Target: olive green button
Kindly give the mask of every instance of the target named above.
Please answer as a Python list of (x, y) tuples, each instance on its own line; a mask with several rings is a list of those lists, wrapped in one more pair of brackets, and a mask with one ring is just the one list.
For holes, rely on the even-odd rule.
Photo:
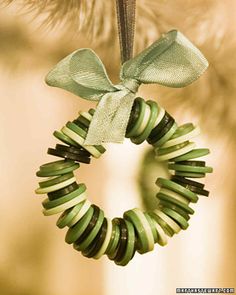
[(80, 167), (79, 163), (74, 163), (74, 161), (64, 160), (66, 161), (61, 160), (63, 161), (57, 161), (48, 163), (41, 166), (40, 165), (40, 170), (36, 172), (36, 175), (40, 177), (58, 176), (59, 175), (66, 174), (75, 170), (79, 168)]

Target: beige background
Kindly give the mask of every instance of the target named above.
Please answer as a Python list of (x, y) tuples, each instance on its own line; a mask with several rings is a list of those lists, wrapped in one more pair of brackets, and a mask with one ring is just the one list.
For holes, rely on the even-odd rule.
[[(148, 295), (158, 294), (165, 295), (175, 294), (175, 287), (236, 287), (235, 216), (236, 203), (235, 194), (235, 146), (236, 141), (235, 128), (235, 69), (234, 50), (236, 46), (235, 19), (235, 1), (175, 1), (160, 1), (160, 16), (156, 25), (162, 24), (161, 31), (177, 27), (199, 46), (210, 61), (211, 65), (207, 73), (191, 86), (182, 91), (177, 89), (165, 89), (159, 86), (143, 86), (140, 93), (143, 97), (155, 99), (171, 112), (179, 123), (189, 121), (200, 124), (203, 135), (196, 141), (201, 146), (209, 147), (212, 152), (207, 162), (214, 167), (214, 173), (206, 178), (207, 187), (211, 191), (210, 198), (201, 197), (199, 203), (193, 206), (196, 212), (191, 220), (189, 229), (170, 239), (167, 247), (156, 246), (155, 251), (142, 256), (138, 254), (128, 266), (122, 269), (104, 257), (98, 261), (86, 259), (64, 242), (65, 230), (59, 230), (55, 225), (57, 217), (44, 217), (41, 211), (41, 197), (34, 194), (38, 179), (34, 175), (41, 164), (55, 159), (45, 154), (48, 147), (53, 147), (56, 142), (52, 135), (53, 131), (61, 128), (66, 121), (75, 118), (79, 109), (87, 110), (92, 104), (64, 91), (46, 86), (43, 80), (45, 75), (53, 65), (64, 56), (78, 47), (91, 47), (97, 51), (103, 59), (113, 80), (117, 81), (119, 54), (115, 34), (111, 40), (105, 38), (101, 43), (92, 42), (84, 33), (66, 37), (57, 29), (51, 30), (39, 27), (40, 17), (32, 22), (32, 15), (22, 10), (15, 4), (0, 9), (0, 133), (0, 163), (1, 203), (0, 226), (1, 239), (0, 246), (0, 295), (32, 294), (71, 295), (143, 294)], [(126, 141), (123, 145), (109, 145), (107, 152), (101, 160), (95, 161), (88, 167), (81, 166), (77, 174), (79, 182), (86, 182), (91, 200), (104, 208), (110, 217), (121, 215), (123, 211), (141, 204), (137, 183), (139, 164), (147, 147), (144, 143), (140, 148)], [(151, 25), (147, 22), (147, 40), (143, 40), (145, 32), (138, 27), (136, 51), (143, 46), (144, 41), (150, 44), (159, 36), (155, 28), (155, 19)], [(115, 19), (112, 24), (107, 22), (106, 26), (114, 26)], [(186, 4), (186, 12), (180, 9)], [(168, 16), (167, 21), (163, 16), (166, 12)]]

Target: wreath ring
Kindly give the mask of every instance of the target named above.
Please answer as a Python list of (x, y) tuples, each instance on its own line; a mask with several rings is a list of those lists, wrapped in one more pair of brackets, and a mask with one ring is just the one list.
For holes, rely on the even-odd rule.
[(150, 100), (146, 101), (138, 96), (134, 102), (126, 131), (126, 137), (131, 139), (134, 144), (140, 144), (146, 140), (154, 148), (157, 160), (168, 162), (168, 168), (171, 173), (171, 179), (158, 178), (156, 182), (160, 189), (156, 196), (159, 201), (157, 209), (151, 212), (144, 212), (138, 208), (131, 209), (123, 213), (123, 218), (116, 217), (111, 220), (105, 216), (104, 211), (88, 200), (86, 196), (86, 185), (77, 183), (73, 172), (80, 167), (80, 163), (89, 164), (91, 157), (98, 158), (107, 150), (101, 145), (84, 145), (89, 125), (95, 111), (91, 109), (87, 112), (80, 112), (78, 118), (66, 124), (60, 131), (56, 131), (52, 134), (63, 143), (48, 149), (48, 154), (63, 158), (63, 160), (47, 163), (41, 166), (36, 175), (40, 177), (47, 177), (47, 179), (39, 182), (39, 187), (34, 191), (38, 194), (47, 194), (47, 198), (42, 202), (43, 208), (43, 214), (47, 216), (61, 213), (57, 223), (58, 228), (69, 227), (65, 240), (85, 256), (97, 259), (105, 254), (118, 265), (126, 265), (133, 257), (136, 251), (142, 254), (153, 250), (155, 242), (162, 246), (167, 245), (167, 236), (171, 236), (188, 227), (188, 220), (194, 211), (188, 204), (198, 202), (198, 195), (208, 196), (209, 192), (204, 189), (204, 184), (190, 179), (203, 178), (208, 173), (212, 172), (212, 168), (207, 166), (205, 162), (197, 159), (210, 153), (208, 148), (195, 148), (195, 143), (189, 141), (200, 133), (200, 129), (191, 123), (178, 126), (173, 117), (154, 101)]

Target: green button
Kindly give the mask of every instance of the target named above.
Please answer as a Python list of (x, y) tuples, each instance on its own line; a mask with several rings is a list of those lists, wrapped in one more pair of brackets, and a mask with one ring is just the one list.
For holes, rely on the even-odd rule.
[(93, 156), (96, 158), (99, 158), (101, 156), (101, 152), (94, 146), (90, 145), (84, 145), (84, 138), (66, 126), (62, 128), (62, 132), (67, 135), (75, 141), (81, 146), (85, 149)]
[(167, 242), (167, 237), (164, 231), (160, 225), (159, 225), (157, 221), (150, 216), (150, 213), (148, 213), (150, 217), (151, 217), (153, 222), (155, 226), (158, 237), (157, 243), (162, 246), (165, 246), (166, 245), (168, 241)]
[(37, 194), (41, 194), (50, 193), (55, 191), (60, 190), (68, 186), (69, 186), (76, 181), (76, 180), (75, 176), (57, 184), (52, 185), (47, 187), (42, 188), (40, 187), (35, 190), (35, 191)]
[(171, 209), (179, 214), (188, 221), (190, 218), (188, 214), (183, 210), (180, 207), (168, 202), (161, 200), (160, 201), (159, 205), (161, 209), (163, 208), (167, 208)]
[(39, 187), (42, 188), (48, 187), (58, 184), (67, 180), (74, 177), (74, 175), (71, 171), (71, 173), (69, 173), (62, 175), (51, 178), (44, 181), (39, 182)]
[(74, 161), (68, 160), (58, 160), (60, 161), (56, 161), (44, 164), (40, 166), (40, 171), (45, 172), (49, 172), (62, 169), (70, 167), (74, 165)]
[(173, 181), (162, 178), (158, 178), (156, 182), (156, 184), (160, 187), (162, 187), (167, 188), (176, 192), (184, 196), (190, 200), (191, 202), (196, 203), (198, 199), (198, 196), (194, 193), (185, 188), (178, 184), (177, 184), (174, 182)]
[(152, 101), (147, 101), (147, 103), (150, 107), (151, 111), (147, 125), (142, 133), (136, 137), (132, 137), (131, 140), (132, 142), (136, 144), (140, 144), (146, 140), (154, 126), (157, 117), (158, 111), (158, 107), (156, 103)]
[(126, 131), (126, 134), (128, 134), (128, 133), (134, 126), (136, 121), (139, 117), (140, 109), (140, 105), (137, 99), (135, 99), (133, 104), (129, 119)]
[(145, 216), (141, 210), (137, 208), (134, 208), (136, 209), (129, 210), (124, 213), (124, 218), (129, 221), (133, 223), (134, 227), (135, 227), (138, 238), (138, 252), (142, 254), (149, 251), (152, 251), (154, 247), (154, 240), (150, 226)]
[(174, 231), (171, 227), (171, 226), (161, 218), (153, 212), (150, 212), (149, 214), (152, 218), (153, 219), (161, 226), (167, 236), (171, 237), (173, 236), (175, 232)]
[(177, 162), (182, 161), (189, 160), (201, 157), (209, 154), (211, 150), (203, 148), (201, 149), (194, 149), (191, 151), (189, 151), (189, 152), (182, 155), (180, 155), (176, 157), (174, 157), (171, 159), (173, 162)]
[(105, 239), (102, 245), (99, 250), (93, 257), (94, 259), (98, 259), (105, 253), (107, 249), (111, 238), (112, 232), (112, 222), (109, 218), (105, 218), (107, 222), (107, 231)]
[(179, 207), (184, 210), (189, 214), (194, 214), (194, 210), (187, 205), (176, 199), (172, 197), (165, 194), (159, 192), (156, 196), (158, 199), (163, 200), (167, 202), (171, 203)]
[(87, 198), (83, 203), (82, 207), (68, 224), (69, 227), (71, 227), (75, 225), (87, 212), (89, 209), (91, 205), (91, 203)]
[(86, 194), (85, 192), (75, 197), (67, 202), (57, 206), (50, 209), (45, 209), (43, 210), (43, 214), (46, 216), (54, 215), (55, 214), (60, 213), (82, 202), (86, 199)]
[(63, 228), (69, 224), (78, 213), (81, 209), (84, 204), (85, 201), (84, 201), (69, 209), (63, 212), (57, 221), (56, 225), (60, 228)]
[[(111, 238), (106, 251), (105, 254), (107, 254), (110, 259), (112, 259), (112, 257), (113, 257), (119, 241), (120, 235), (120, 230), (118, 226), (114, 221), (114, 218), (112, 221), (112, 233)], [(111, 255), (111, 258), (110, 257)]]
[(144, 214), (150, 226), (154, 240), (154, 243), (156, 243), (158, 239), (158, 237), (155, 225), (152, 218), (149, 216), (147, 212), (144, 212)]
[(128, 232), (128, 238), (126, 247), (125, 252), (123, 257), (119, 262), (115, 261), (115, 262), (117, 265), (121, 265), (123, 266), (127, 265), (129, 261), (133, 258), (133, 256), (135, 249), (135, 233), (133, 224), (127, 220), (125, 220), (126, 225)]
[(165, 161), (169, 160), (170, 161), (174, 161), (174, 157), (175, 158), (178, 156), (184, 155), (185, 154), (192, 150), (193, 150), (196, 145), (195, 143), (191, 142), (190, 141), (187, 145), (173, 152), (170, 152), (166, 154), (161, 155), (157, 154), (159, 153), (159, 150), (157, 149), (155, 149), (156, 154), (156, 159), (159, 161)]
[[(194, 127), (193, 129), (185, 134), (182, 133), (182, 135), (178, 134), (180, 136), (176, 136), (176, 131), (174, 134), (170, 139), (169, 141), (164, 144), (165, 147), (169, 147), (174, 145), (179, 144), (183, 142), (188, 141), (193, 138), (199, 135), (200, 133), (200, 128), (198, 127)], [(175, 134), (175, 138), (173, 138), (174, 136)]]
[(199, 173), (195, 172), (197, 173), (191, 172), (187, 172), (177, 171), (176, 170), (175, 175), (180, 176), (192, 178), (203, 178), (205, 177), (205, 173)]
[(171, 209), (167, 208), (162, 208), (162, 211), (169, 216), (174, 220), (180, 225), (182, 229), (187, 229), (189, 225), (187, 221), (179, 214)]
[(67, 232), (65, 239), (66, 242), (70, 244), (75, 242), (83, 233), (87, 227), (93, 215), (94, 208), (91, 206), (87, 212), (80, 221), (76, 223), (73, 227), (69, 228), (69, 229)]
[(168, 168), (171, 170), (181, 171), (186, 172), (203, 173), (212, 173), (213, 171), (212, 167), (205, 166), (205, 167), (196, 166), (192, 166), (176, 164), (168, 164)]
[(156, 151), (156, 155), (159, 156), (168, 154), (179, 150), (187, 146), (190, 143), (187, 141), (182, 143), (169, 147), (165, 147), (154, 150)]
[(79, 163), (74, 163), (74, 164), (68, 167), (61, 169), (56, 170), (58, 168), (54, 168), (56, 169), (51, 171), (44, 171), (40, 170), (36, 172), (36, 175), (40, 177), (44, 177), (55, 176), (66, 174), (71, 172), (79, 168), (80, 167)]
[(102, 226), (99, 232), (96, 237), (95, 241), (87, 248), (82, 252), (82, 255), (89, 258), (95, 257), (101, 249), (104, 242), (106, 238), (107, 230), (107, 220), (108, 219), (104, 218)]
[[(85, 139), (87, 135), (87, 131), (79, 127), (75, 124), (71, 122), (67, 122), (66, 127), (67, 127), (83, 138), (83, 140)], [(93, 147), (97, 149), (100, 153), (103, 153), (107, 150), (101, 145), (93, 145)], [(86, 145), (84, 146), (83, 144), (83, 148), (86, 149)]]
[(89, 234), (82, 242), (77, 244), (75, 241), (74, 248), (79, 251), (83, 251), (93, 242), (99, 231), (102, 225), (104, 218), (104, 214), (103, 210), (100, 210), (99, 214), (98, 219), (95, 225)]
[(174, 139), (189, 133), (190, 132), (194, 129), (194, 125), (191, 123), (186, 123), (182, 125), (178, 127), (178, 128), (171, 138), (170, 140)]
[(48, 198), (43, 201), (42, 204), (45, 209), (50, 209), (57, 206), (61, 205), (71, 200), (76, 197), (85, 192), (86, 188), (87, 187), (83, 184), (80, 184), (78, 189), (77, 189), (66, 195), (57, 199), (50, 201)]
[(167, 132), (157, 141), (153, 143), (153, 145), (156, 149), (156, 147), (160, 147), (165, 144), (174, 133), (175, 132), (177, 128), (177, 124), (174, 122), (173, 124)]
[(65, 143), (72, 146), (77, 147), (79, 146), (76, 142), (66, 135), (58, 131), (54, 131), (53, 135), (58, 139), (64, 143)]
[(145, 113), (146, 106), (145, 102), (142, 98), (138, 97), (135, 100), (139, 103), (140, 109), (140, 111), (139, 116), (134, 125), (132, 129), (128, 132), (127, 131), (126, 137), (130, 138), (131, 137), (136, 135), (137, 131), (140, 127), (143, 121)]

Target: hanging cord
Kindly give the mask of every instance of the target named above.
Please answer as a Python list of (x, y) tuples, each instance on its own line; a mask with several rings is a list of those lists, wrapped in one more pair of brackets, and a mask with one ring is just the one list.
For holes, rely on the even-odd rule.
[(119, 40), (120, 46), (121, 60), (122, 64), (133, 56), (133, 43), (134, 39), (135, 21), (136, 0), (116, 0), (116, 4), (117, 20), (118, 26)]

